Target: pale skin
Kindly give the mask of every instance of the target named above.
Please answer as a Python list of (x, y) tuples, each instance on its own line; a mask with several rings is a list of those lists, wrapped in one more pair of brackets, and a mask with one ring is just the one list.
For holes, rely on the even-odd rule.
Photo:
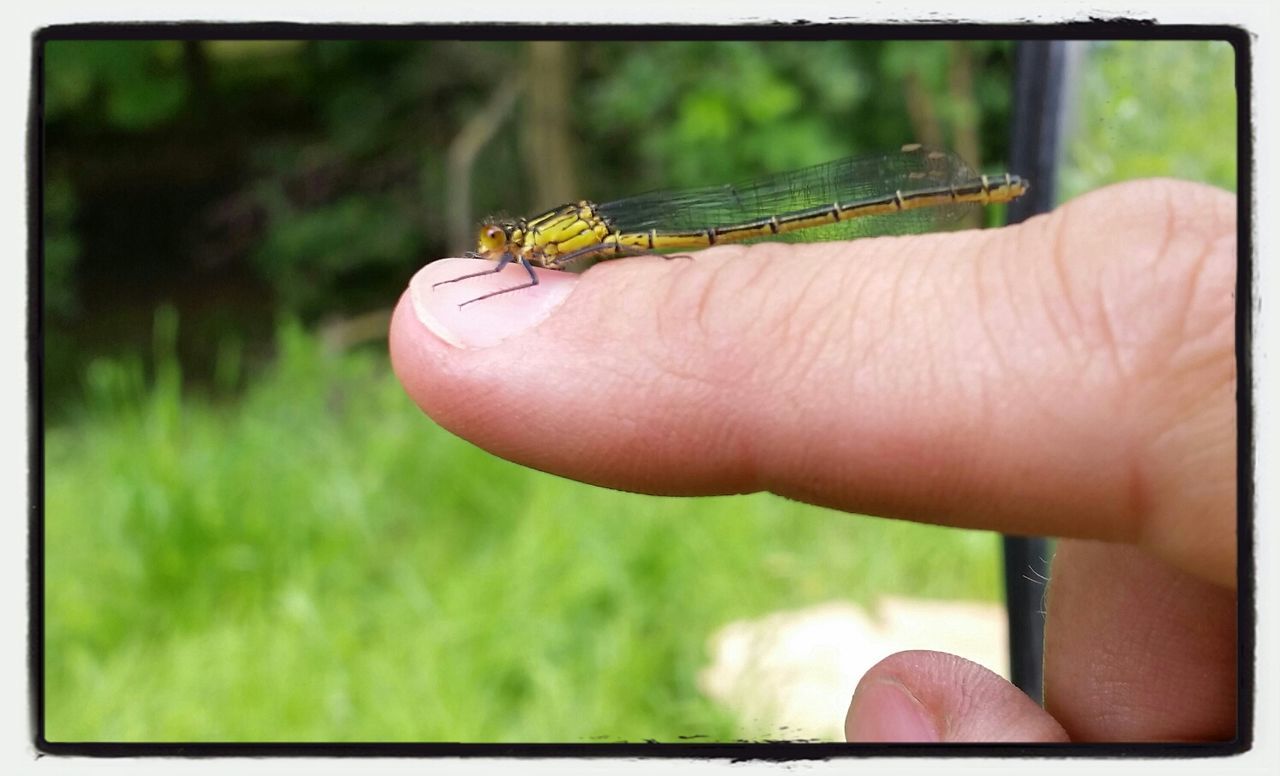
[(424, 269), (398, 307), (390, 331), (394, 368), (412, 398), (442, 426), (512, 461), (589, 483), (647, 493), (697, 495), (766, 491), (852, 512), (1014, 533), (1061, 537), (1048, 588), (1043, 709), (1002, 678), (962, 659), (936, 652), (899, 652), (871, 668), (853, 695), (844, 730), (850, 741), (1222, 741), (1234, 737), (1236, 717), (1236, 526), (1235, 197), (1219, 190), (1169, 179), (1109, 186), (1016, 227), (994, 230), (809, 245), (720, 246), (677, 261), (645, 256), (605, 263), (580, 276), (541, 270), (539, 286), (456, 309), (459, 301), (521, 280), (522, 269), (430, 290), (431, 283), (483, 267), (479, 262), (441, 262)]

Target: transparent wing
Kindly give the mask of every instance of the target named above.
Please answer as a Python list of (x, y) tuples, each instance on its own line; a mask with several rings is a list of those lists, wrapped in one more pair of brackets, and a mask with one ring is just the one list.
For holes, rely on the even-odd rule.
[[(862, 201), (873, 201), (918, 190), (977, 183), (981, 177), (954, 153), (916, 145), (895, 152), (860, 155), (732, 184), (677, 190), (659, 190), (599, 205), (597, 211), (622, 232), (684, 232), (747, 223), (839, 202), (843, 206)], [(972, 203), (959, 203), (876, 216), (863, 216), (829, 226), (808, 229), (793, 237), (805, 240), (919, 232), (940, 228), (981, 206)]]

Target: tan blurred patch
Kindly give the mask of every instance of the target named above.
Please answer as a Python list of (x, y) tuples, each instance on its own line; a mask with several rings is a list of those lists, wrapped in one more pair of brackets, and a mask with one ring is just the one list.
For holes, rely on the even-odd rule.
[(832, 602), (728, 624), (713, 635), (708, 643), (713, 662), (699, 676), (699, 686), (706, 695), (734, 711), (740, 721), (743, 735), (752, 739), (843, 740), (843, 722), (853, 690), (864, 673), (883, 658), (902, 650), (923, 649), (955, 653), (1008, 678), (1007, 614), (1001, 604), (924, 600), (884, 597), (871, 612), (848, 602)]

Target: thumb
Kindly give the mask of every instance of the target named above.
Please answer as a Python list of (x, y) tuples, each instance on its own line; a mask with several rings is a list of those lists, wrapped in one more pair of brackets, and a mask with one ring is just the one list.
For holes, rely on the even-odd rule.
[(870, 669), (856, 688), (845, 722), (846, 739), (851, 742), (1068, 742), (1068, 736), (1056, 720), (1012, 684), (980, 665), (943, 652), (911, 651), (894, 654)]

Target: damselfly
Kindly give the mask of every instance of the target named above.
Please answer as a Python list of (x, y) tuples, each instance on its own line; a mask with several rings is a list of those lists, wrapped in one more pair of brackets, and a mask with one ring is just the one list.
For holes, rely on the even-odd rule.
[(679, 190), (662, 190), (601, 204), (588, 201), (566, 204), (527, 219), (487, 219), (479, 229), (477, 249), (466, 256), (496, 261), (496, 267), (434, 284), (441, 285), (499, 272), (514, 260), (526, 269), (530, 281), (468, 300), (463, 305), (539, 284), (533, 266), (562, 270), (591, 261), (756, 240), (789, 239), (793, 232), (802, 240), (825, 240), (929, 231), (954, 221), (980, 205), (1008, 202), (1026, 193), (1030, 183), (1016, 175), (980, 176), (955, 154), (911, 143), (894, 152), (856, 156), (734, 184)]

